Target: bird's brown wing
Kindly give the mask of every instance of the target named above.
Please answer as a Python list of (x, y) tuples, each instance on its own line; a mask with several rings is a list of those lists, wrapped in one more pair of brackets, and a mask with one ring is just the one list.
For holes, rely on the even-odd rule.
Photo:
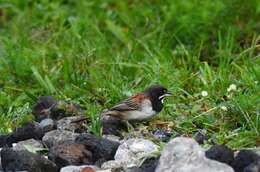
[(111, 115), (115, 116), (120, 115), (120, 112), (135, 110), (139, 110), (141, 107), (141, 103), (143, 99), (144, 101), (145, 95), (142, 93), (140, 93), (127, 99), (121, 102), (120, 102), (111, 108), (104, 112), (104, 115)]

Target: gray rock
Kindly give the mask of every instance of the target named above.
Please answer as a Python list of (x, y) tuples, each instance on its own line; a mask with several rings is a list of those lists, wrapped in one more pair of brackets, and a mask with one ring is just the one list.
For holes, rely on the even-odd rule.
[(234, 170), (229, 166), (225, 164), (212, 160), (206, 158), (204, 150), (202, 149), (196, 141), (190, 138), (181, 137), (177, 137), (169, 142), (164, 149), (159, 160), (159, 163), (155, 171), (158, 172), (213, 172), (234, 172)]
[(16, 151), (10, 148), (3, 148), (1, 151), (1, 156), (2, 166), (5, 172), (6, 171), (22, 171), (26, 170), (29, 172), (40, 172), (44, 171), (53, 172), (58, 172), (58, 169), (56, 165), (52, 162), (40, 155), (32, 153), (28, 151), (23, 150), (19, 151)]
[(255, 150), (249, 150), (243, 149), (245, 150), (240, 150), (236, 155), (233, 162), (232, 161), (232, 166), (235, 171), (238, 172), (244, 172), (244, 169), (254, 163), (260, 161), (260, 157), (256, 152)]
[(115, 157), (115, 160), (123, 164), (124, 168), (128, 168), (136, 166), (139, 166), (143, 158), (150, 156), (154, 153), (159, 151), (159, 146), (148, 140), (142, 139), (129, 139), (119, 146), (118, 150), (117, 150), (114, 159)]
[(78, 133), (74, 133), (70, 131), (52, 130), (54, 131), (51, 131), (45, 134), (42, 140), (48, 147), (52, 147), (54, 145), (66, 142), (74, 142), (77, 136), (78, 138), (79, 134)]
[(258, 147), (254, 149), (253, 148), (253, 152), (255, 152), (259, 157), (260, 155), (260, 146)]
[(0, 172), (2, 169), (1, 158), (1, 154), (0, 157)]
[(69, 117), (65, 117), (57, 121), (57, 129), (64, 130), (66, 130), (74, 132), (82, 132), (87, 129), (84, 126), (84, 122), (86, 121), (86, 117), (82, 116), (73, 116)]
[(260, 170), (260, 159), (259, 161), (252, 163), (248, 166), (246, 167), (245, 168), (243, 172), (259, 172)]
[(71, 143), (61, 143), (63, 144), (58, 144), (51, 147), (48, 155), (49, 159), (53, 161), (59, 168), (69, 165), (78, 165), (93, 164), (92, 155), (92, 154), (83, 144)]
[(102, 137), (111, 141), (118, 142), (120, 142), (120, 137), (119, 136), (111, 135), (107, 134), (109, 135), (103, 135)]
[(224, 145), (213, 145), (212, 147), (205, 152), (206, 157), (210, 159), (214, 160), (231, 165), (234, 160), (234, 151), (228, 147)]
[(81, 144), (85, 145), (85, 146), (92, 154), (93, 162), (95, 162), (95, 164), (100, 166), (103, 162), (114, 159), (115, 154), (118, 148), (119, 144), (118, 142), (114, 142), (100, 137), (98, 137), (89, 133), (84, 133), (77, 137), (75, 142)]
[(16, 142), (22, 141), (33, 138), (39, 140), (37, 139), (41, 139), (44, 135), (44, 131), (40, 128), (38, 123), (34, 122), (29, 122), (22, 125), (22, 126), (18, 128), (12, 133), (4, 135), (0, 135), (0, 147), (9, 146), (9, 147), (14, 143), (18, 143)]
[(18, 142), (17, 145), (16, 143), (14, 147), (13, 145), (13, 149), (18, 151), (21, 150), (27, 150), (27, 147), (25, 146), (29, 146), (31, 148), (35, 148), (36, 150), (39, 149), (43, 149), (43, 146), (41, 142), (34, 139), (29, 139), (27, 140)]
[(125, 165), (120, 162), (114, 160), (108, 161), (102, 164), (101, 168), (104, 169), (110, 169), (111, 171), (115, 171), (120, 172), (118, 171), (131, 172), (154, 172), (159, 160), (159, 157), (151, 157), (146, 159), (142, 162), (141, 166), (137, 166), (129, 168), (125, 168), (124, 166)]
[(47, 119), (43, 119), (39, 124), (39, 127), (43, 129), (44, 132), (47, 132), (53, 130), (55, 128), (55, 124), (53, 120), (49, 118), (45, 118)]
[(79, 166), (71, 165), (69, 166), (68, 166), (61, 168), (60, 172), (80, 172), (85, 168), (89, 168), (87, 167), (91, 168), (96, 171), (101, 169), (95, 166), (89, 165), (85, 165)]

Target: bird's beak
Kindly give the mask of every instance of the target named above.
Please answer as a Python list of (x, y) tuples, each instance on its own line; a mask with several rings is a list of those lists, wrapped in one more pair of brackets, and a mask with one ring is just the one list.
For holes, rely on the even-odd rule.
[(168, 92), (166, 93), (162, 96), (167, 97), (172, 96), (172, 93)]
[(162, 100), (166, 97), (172, 96), (172, 93), (168, 92), (166, 93), (159, 97), (160, 98), (158, 99), (164, 101)]

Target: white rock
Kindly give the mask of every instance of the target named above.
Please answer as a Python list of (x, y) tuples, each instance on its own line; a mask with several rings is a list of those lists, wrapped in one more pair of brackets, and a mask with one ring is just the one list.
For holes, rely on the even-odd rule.
[(177, 137), (169, 142), (164, 149), (162, 153), (160, 158), (159, 163), (156, 169), (156, 172), (234, 172), (234, 170), (229, 166), (225, 164), (212, 160), (206, 158), (204, 150), (202, 149), (196, 141), (190, 138), (181, 137)]
[(113, 160), (109, 160), (111, 161), (104, 162), (101, 167), (103, 169), (118, 169), (124, 166), (123, 165), (121, 162)]
[(127, 168), (132, 167), (139, 166), (143, 158), (148, 156), (155, 152), (159, 151), (159, 146), (148, 140), (142, 139), (129, 139), (119, 146), (119, 147), (114, 157), (116, 162), (117, 161), (123, 164), (124, 167)]
[(84, 165), (78, 166), (71, 165), (61, 168), (60, 172), (81, 172), (82, 169), (86, 167), (89, 167), (96, 171), (100, 170), (98, 167), (90, 165)]

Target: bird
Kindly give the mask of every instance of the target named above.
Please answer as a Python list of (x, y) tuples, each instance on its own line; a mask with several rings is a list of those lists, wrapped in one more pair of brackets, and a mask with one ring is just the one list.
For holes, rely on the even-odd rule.
[(160, 112), (163, 108), (164, 98), (172, 95), (164, 86), (158, 85), (153, 85), (143, 90), (145, 91), (136, 94), (118, 103), (112, 107), (106, 110), (102, 113), (102, 116), (112, 116), (124, 121), (142, 121), (151, 118)]

